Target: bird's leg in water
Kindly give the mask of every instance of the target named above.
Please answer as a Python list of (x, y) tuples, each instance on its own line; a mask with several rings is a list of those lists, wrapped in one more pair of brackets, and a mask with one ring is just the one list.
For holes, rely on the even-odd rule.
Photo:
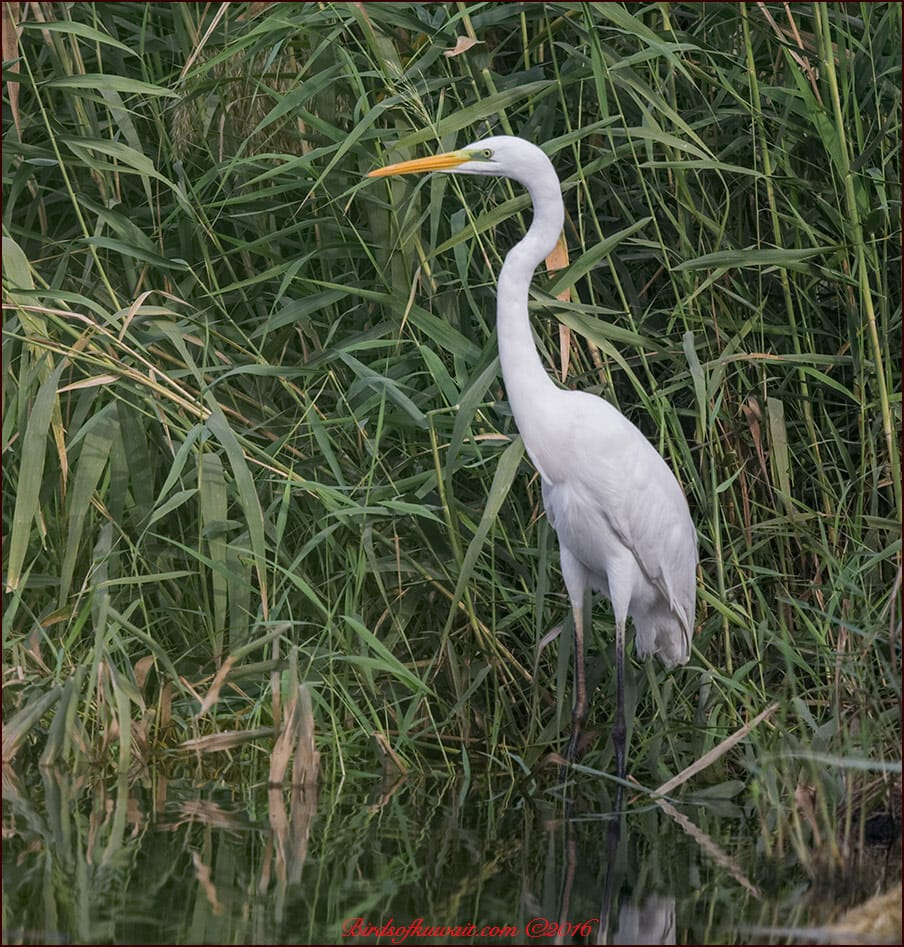
[(572, 716), (572, 730), (566, 753), (566, 759), (570, 762), (575, 762), (579, 743), (587, 713), (587, 704), (584, 655), (583, 606), (573, 606), (574, 624), (574, 638), (573, 642), (574, 654), (574, 700)]
[(626, 726), (624, 704), (625, 643), (625, 624), (623, 620), (616, 622), (616, 711), (612, 735), (615, 750), (617, 777), (624, 780), (626, 771)]

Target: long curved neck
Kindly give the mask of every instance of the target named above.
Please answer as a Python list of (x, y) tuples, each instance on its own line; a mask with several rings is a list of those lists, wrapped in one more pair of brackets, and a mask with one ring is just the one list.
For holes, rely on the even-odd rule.
[(499, 276), (497, 302), (497, 328), (501, 368), (508, 398), (519, 430), (530, 449), (531, 421), (533, 414), (528, 407), (555, 387), (542, 364), (533, 339), (528, 312), (529, 285), (534, 271), (554, 248), (561, 233), (564, 219), (564, 209), (559, 181), (551, 164), (547, 173), (529, 182), (522, 181), (533, 201), (533, 220), (525, 236), (507, 255)]

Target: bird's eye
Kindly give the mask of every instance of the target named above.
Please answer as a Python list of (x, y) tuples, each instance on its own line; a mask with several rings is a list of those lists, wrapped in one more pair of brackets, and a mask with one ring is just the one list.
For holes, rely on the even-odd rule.
[(483, 159), (488, 160), (492, 159), (493, 155), (493, 151), (490, 149), (483, 149), (480, 154)]

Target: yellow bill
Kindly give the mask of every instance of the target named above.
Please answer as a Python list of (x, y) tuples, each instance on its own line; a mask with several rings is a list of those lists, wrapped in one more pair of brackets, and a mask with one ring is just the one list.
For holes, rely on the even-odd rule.
[(470, 160), (470, 156), (467, 152), (455, 151), (397, 163), (376, 169), (368, 173), (367, 177), (379, 177), (453, 169)]

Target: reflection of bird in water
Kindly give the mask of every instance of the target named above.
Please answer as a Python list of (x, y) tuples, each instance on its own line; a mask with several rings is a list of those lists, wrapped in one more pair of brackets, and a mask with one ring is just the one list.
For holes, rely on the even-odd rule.
[(624, 703), (625, 627), (629, 616), (634, 622), (637, 655), (657, 654), (668, 667), (688, 662), (694, 625), (697, 538), (683, 491), (667, 464), (643, 434), (612, 405), (592, 393), (556, 388), (542, 365), (532, 335), (527, 304), (533, 270), (555, 249), (562, 231), (564, 210), (560, 184), (552, 163), (540, 148), (517, 137), (499, 136), (476, 142), (461, 150), (386, 166), (370, 173), (370, 177), (433, 171), (512, 178), (526, 188), (533, 202), (533, 220), (524, 238), (507, 254), (498, 279), (497, 324), (500, 362), (509, 402), (526, 450), (541, 476), (544, 507), (559, 539), (562, 570), (574, 616), (574, 681), (573, 729), (566, 756), (573, 762), (588, 708), (584, 666), (584, 608), (586, 590), (600, 590), (611, 600), (616, 622), (616, 710), (613, 734), (618, 778), (625, 778), (626, 730)]
[(621, 907), (619, 913), (619, 926), (613, 936), (611, 944), (664, 945), (676, 944), (675, 914), (675, 899), (671, 897), (662, 897), (650, 894), (641, 905), (626, 904)]

